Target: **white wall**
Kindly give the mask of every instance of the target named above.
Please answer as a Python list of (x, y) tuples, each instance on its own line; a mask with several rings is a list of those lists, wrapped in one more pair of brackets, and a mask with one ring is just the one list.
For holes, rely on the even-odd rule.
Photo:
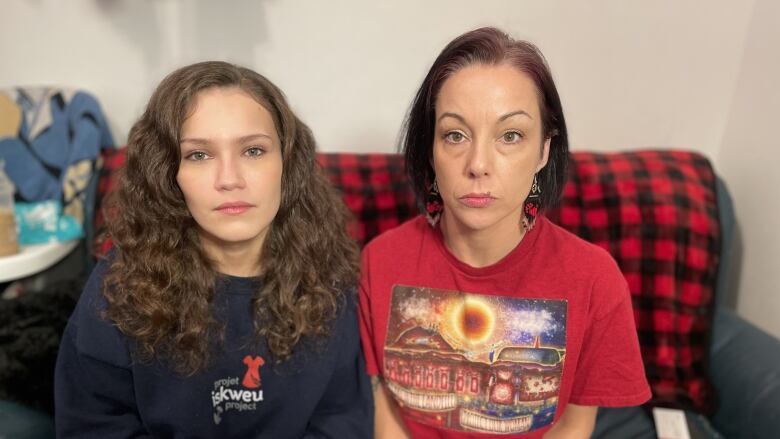
[(104, 106), (117, 140), (124, 143), (129, 127), (142, 110), (154, 86), (168, 72), (185, 63), (215, 58), (246, 64), (269, 76), (285, 91), (303, 119), (311, 125), (323, 150), (394, 150), (399, 125), (417, 86), (438, 52), (453, 37), (473, 27), (492, 24), (537, 43), (549, 59), (565, 105), (574, 148), (618, 149), (647, 146), (686, 146), (713, 156), (719, 147), (739, 67), (752, 2), (712, 1), (645, 2), (607, 1), (595, 2), (549, 1), (474, 1), (462, 0), (370, 2), (358, 0), (301, 1), (123, 0), (13, 0), (4, 2), (0, 24), (1, 58), (0, 85), (59, 83), (87, 88), (96, 94)]
[(780, 337), (780, 320), (772, 317), (780, 311), (780, 299), (773, 297), (773, 288), (779, 284), (777, 227), (772, 223), (780, 214), (780, 204), (753, 183), (778, 183), (768, 167), (780, 163), (770, 130), (778, 114), (777, 89), (770, 86), (769, 78), (778, 78), (780, 19), (772, 0), (589, 1), (449, 0), (370, 2), (359, 0), (226, 0), (10, 0), (3, 2), (0, 23), (0, 86), (50, 84), (77, 86), (92, 91), (102, 103), (117, 141), (122, 144), (157, 82), (175, 67), (198, 60), (224, 59), (253, 67), (277, 83), (287, 94), (296, 111), (312, 127), (323, 151), (394, 151), (403, 114), (428, 67), (445, 43), (463, 31), (482, 25), (495, 25), (538, 44), (550, 62), (566, 111), (573, 149), (611, 150), (646, 147), (678, 147), (694, 149), (706, 154), (724, 175), (736, 198), (745, 250), (738, 311)]
[(780, 78), (780, 3), (774, 0), (756, 0), (744, 48), (744, 56), (740, 63), (741, 69), (736, 86), (724, 138), (715, 164), (728, 183), (736, 208), (742, 263), (734, 282), (738, 287), (737, 308), (739, 313), (775, 335), (780, 337), (780, 230), (780, 141), (777, 136), (780, 123), (780, 88), (777, 83)]

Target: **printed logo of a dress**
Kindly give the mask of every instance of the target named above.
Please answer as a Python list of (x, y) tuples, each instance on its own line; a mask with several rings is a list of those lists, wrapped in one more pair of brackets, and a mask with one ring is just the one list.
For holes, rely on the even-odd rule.
[(261, 387), (261, 381), (259, 369), (265, 362), (262, 357), (258, 356), (254, 357), (247, 355), (243, 361), (247, 368), (247, 370), (242, 381), (244, 387), (253, 389)]
[(213, 418), (215, 424), (219, 424), (227, 411), (253, 411), (257, 409), (257, 403), (263, 401), (263, 394), (260, 368), (266, 363), (262, 357), (247, 355), (243, 360), (245, 371), (242, 380), (237, 376), (219, 379), (214, 382), (211, 395), (214, 413)]

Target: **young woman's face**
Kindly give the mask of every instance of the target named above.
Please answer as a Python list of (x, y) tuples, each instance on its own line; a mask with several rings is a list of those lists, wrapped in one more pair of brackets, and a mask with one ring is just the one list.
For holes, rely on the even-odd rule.
[(211, 88), (200, 92), (196, 97), (191, 115), (182, 124), (180, 144), (181, 160), (176, 180), (183, 193), (188, 209), (199, 226), (202, 239), (209, 245), (225, 246), (248, 245), (260, 250), (270, 224), (280, 208), (282, 163), (280, 142), (271, 114), (246, 93), (237, 88)]
[(525, 73), (508, 65), (487, 66), (474, 65), (460, 69), (444, 82), (436, 101), (436, 128), (433, 149), (433, 164), (439, 190), (445, 207), (442, 219), (445, 230), (454, 227), (464, 232), (492, 229), (511, 233), (520, 232), (523, 205), (532, 185), (533, 177), (547, 162), (550, 141), (543, 138), (540, 110), (535, 85)]

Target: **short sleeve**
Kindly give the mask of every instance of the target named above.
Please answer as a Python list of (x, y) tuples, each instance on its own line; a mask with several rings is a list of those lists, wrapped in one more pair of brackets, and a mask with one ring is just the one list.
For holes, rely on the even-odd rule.
[(646, 379), (634, 320), (630, 294), (625, 280), (615, 266), (616, 273), (608, 273), (594, 282), (592, 294), (593, 300), (591, 318), (584, 335), (582, 346), (575, 374), (575, 378), (569, 402), (580, 405), (599, 406), (632, 406), (644, 403), (652, 396)]
[(380, 373), (377, 361), (378, 356), (375, 351), (377, 343), (376, 342), (373, 324), (374, 323), (371, 303), (371, 299), (369, 255), (370, 247), (366, 247), (362, 255), (361, 276), (359, 286), (359, 314), (360, 334), (366, 365), (366, 371), (368, 375), (374, 376)]

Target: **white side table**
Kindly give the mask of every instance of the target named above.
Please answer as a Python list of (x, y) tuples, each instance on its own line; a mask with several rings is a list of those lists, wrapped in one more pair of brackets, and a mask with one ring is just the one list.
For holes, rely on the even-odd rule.
[(78, 239), (64, 242), (52, 242), (44, 244), (21, 246), (21, 252), (15, 255), (0, 257), (0, 282), (6, 282), (30, 276), (42, 272), (62, 259), (72, 251), (79, 243)]

